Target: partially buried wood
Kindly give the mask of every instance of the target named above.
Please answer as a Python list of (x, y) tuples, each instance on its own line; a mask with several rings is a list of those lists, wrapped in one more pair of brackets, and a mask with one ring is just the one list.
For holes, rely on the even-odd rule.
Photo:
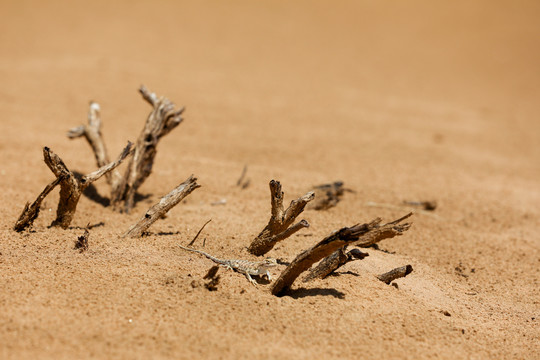
[(41, 204), (45, 197), (62, 181), (64, 177), (60, 176), (50, 183), (45, 188), (31, 205), (29, 202), (27, 202), (21, 214), (15, 224), (13, 229), (18, 232), (22, 231), (33, 224), (34, 220), (38, 217), (40, 209)]
[(168, 194), (161, 198), (159, 202), (151, 207), (139, 220), (137, 223), (130, 227), (130, 229), (122, 237), (133, 237), (131, 238), (139, 237), (156, 221), (164, 215), (194, 190), (200, 187), (196, 182), (197, 179), (192, 175), (186, 180)]
[(133, 208), (135, 195), (137, 190), (143, 183), (151, 173), (154, 160), (157, 150), (157, 145), (160, 139), (167, 134), (182, 122), (182, 115), (184, 108), (176, 109), (174, 104), (168, 99), (164, 97), (157, 98), (157, 94), (150, 92), (146, 87), (142, 86), (139, 90), (142, 96), (153, 108), (148, 117), (144, 127), (136, 142), (135, 146), (134, 155), (129, 163), (125, 173), (118, 183), (113, 183), (113, 187), (111, 195), (111, 202), (114, 208), (119, 211), (128, 212)]
[(333, 207), (337, 205), (345, 191), (353, 192), (351, 190), (344, 188), (344, 183), (341, 181), (334, 181), (336, 182), (316, 186), (313, 190), (315, 194), (315, 200), (309, 204), (309, 209), (320, 210), (326, 210)]
[(347, 245), (337, 250), (330, 255), (325, 258), (315, 267), (310, 269), (308, 274), (303, 280), (304, 282), (308, 282), (317, 278), (324, 278), (334, 272), (339, 268), (348, 263), (352, 261), (364, 259), (366, 257), (370, 254), (362, 252), (358, 249), (353, 249), (346, 253)]
[(313, 264), (346, 245), (365, 244), (372, 244), (388, 238), (401, 235), (410, 228), (411, 223), (398, 224), (413, 214), (410, 213), (405, 216), (392, 222), (380, 225), (382, 219), (378, 218), (369, 223), (355, 225), (351, 227), (346, 227), (334, 232), (318, 243), (309, 249), (299, 254), (281, 274), (280, 276), (274, 283), (271, 291), (273, 295), (281, 296), (288, 290), (299, 275), (306, 270), (310, 268)]
[(60, 183), (60, 197), (57, 212), (57, 217), (50, 226), (59, 226), (65, 229), (69, 226), (75, 213), (78, 202), (85, 188), (108, 172), (117, 167), (131, 152), (132, 145), (129, 141), (128, 144), (121, 153), (117, 160), (104, 166), (93, 172), (78, 179), (66, 166), (59, 156), (52, 152), (48, 147), (44, 147), (43, 151), (44, 157), (44, 161), (57, 178), (61, 178)]
[(260, 256), (265, 254), (273, 248), (275, 244), (287, 238), (302, 228), (309, 227), (309, 223), (305, 220), (302, 220), (296, 224), (292, 225), (295, 220), (305, 208), (306, 204), (314, 198), (314, 193), (310, 192), (297, 199), (292, 201), (289, 207), (285, 210), (283, 206), (283, 198), (284, 194), (279, 181), (271, 180), (269, 184), (271, 193), (271, 216), (267, 225), (253, 241), (248, 248), (249, 252), (255, 255)]
[(387, 284), (389, 284), (393, 281), (399, 278), (405, 277), (413, 271), (413, 269), (411, 265), (407, 265), (405, 266), (399, 267), (392, 270), (386, 273), (377, 276), (378, 279), (383, 282)]
[(83, 235), (79, 236), (76, 242), (75, 243), (74, 249), (78, 249), (81, 253), (88, 250), (88, 241), (90, 233), (89, 233), (88, 229), (89, 225), (88, 224), (84, 231)]

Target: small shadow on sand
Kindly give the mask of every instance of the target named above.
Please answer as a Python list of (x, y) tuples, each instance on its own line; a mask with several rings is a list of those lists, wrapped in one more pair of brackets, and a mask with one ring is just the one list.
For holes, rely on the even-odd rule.
[(351, 275), (357, 277), (361, 276), (360, 275), (351, 271), (347, 271), (345, 272), (334, 272), (328, 275), (329, 276), (335, 277), (343, 275)]
[(345, 299), (345, 293), (332, 288), (308, 288), (310, 289), (302, 288), (297, 288), (299, 289), (289, 290), (286, 295), (296, 299), (313, 296), (332, 296), (339, 299)]

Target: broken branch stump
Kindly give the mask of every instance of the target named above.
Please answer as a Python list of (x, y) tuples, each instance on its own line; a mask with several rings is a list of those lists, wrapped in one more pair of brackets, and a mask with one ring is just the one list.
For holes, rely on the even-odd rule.
[(57, 178), (61, 178), (60, 182), (60, 198), (57, 210), (57, 217), (50, 226), (59, 226), (65, 229), (69, 226), (75, 213), (78, 202), (85, 188), (105, 174), (118, 166), (131, 152), (132, 143), (128, 142), (128, 145), (124, 149), (117, 160), (104, 166), (93, 172), (84, 176), (79, 180), (66, 166), (59, 156), (52, 152), (48, 147), (44, 147), (43, 151), (44, 157), (44, 161)]
[(44, 199), (64, 178), (63, 176), (59, 176), (53, 181), (49, 184), (44, 189), (32, 204), (27, 202), (21, 214), (15, 224), (13, 229), (18, 232), (22, 231), (26, 228), (31, 226), (34, 220), (38, 217), (40, 209), (41, 204)]
[(134, 207), (134, 198), (137, 190), (151, 173), (152, 168), (157, 149), (157, 145), (160, 139), (167, 134), (182, 122), (182, 115), (184, 108), (176, 110), (174, 104), (168, 99), (164, 97), (158, 98), (156, 94), (149, 91), (144, 85), (139, 90), (142, 96), (153, 108), (148, 117), (144, 127), (136, 142), (135, 147), (134, 154), (130, 161), (122, 179), (113, 185), (111, 196), (111, 203), (116, 210), (128, 212)]
[(164, 215), (172, 208), (193, 191), (201, 186), (196, 183), (197, 178), (192, 175), (168, 194), (161, 198), (159, 202), (151, 207), (140, 219), (137, 223), (130, 227), (130, 228), (122, 237), (133, 237), (131, 238), (139, 237), (158, 219)]
[(413, 269), (411, 265), (407, 265), (405, 266), (399, 267), (392, 270), (383, 274), (377, 276), (378, 279), (383, 282), (387, 284), (389, 284), (393, 281), (399, 278), (405, 277), (413, 271)]
[(322, 260), (320, 262), (316, 267), (310, 269), (309, 273), (303, 280), (303, 282), (308, 282), (318, 278), (322, 279), (326, 277), (335, 271), (339, 268), (351, 261), (364, 259), (366, 257), (370, 254), (362, 252), (358, 249), (353, 249), (347, 253), (346, 250), (347, 246), (344, 246)]
[(302, 228), (309, 227), (309, 223), (305, 220), (302, 220), (296, 224), (292, 225), (296, 218), (304, 209), (307, 203), (314, 198), (314, 193), (310, 192), (295, 200), (291, 201), (290, 205), (285, 211), (283, 205), (283, 194), (280, 181), (271, 180), (269, 184), (271, 195), (271, 216), (269, 222), (261, 232), (252, 242), (248, 249), (249, 252), (258, 256), (264, 255), (274, 247), (276, 243), (285, 239), (293, 234)]
[(399, 223), (413, 214), (411, 213), (403, 217), (387, 224), (380, 225), (381, 219), (378, 218), (371, 222), (360, 225), (355, 225), (351, 227), (345, 227), (333, 233), (309, 249), (304, 251), (297, 256), (274, 283), (271, 290), (272, 294), (278, 296), (283, 295), (291, 286), (295, 280), (301, 273), (310, 268), (313, 264), (346, 245), (374, 243), (387, 238), (401, 235), (410, 228), (411, 223), (399, 224)]

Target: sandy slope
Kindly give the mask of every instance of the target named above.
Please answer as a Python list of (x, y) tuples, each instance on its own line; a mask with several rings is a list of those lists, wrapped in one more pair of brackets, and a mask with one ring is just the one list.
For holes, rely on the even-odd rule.
[[(0, 247), (0, 358), (315, 358), (540, 358), (539, 224), (540, 206), (540, 69), (540, 7), (537, 2), (452, 2), (410, 1), (401, 3), (365, 2), (202, 2), (48, 2), (6, 1), (0, 2), (0, 107), (1, 199), (3, 206)], [(222, 257), (248, 257), (245, 248), (266, 223), (270, 212), (268, 180), (281, 180), (287, 201), (306, 192), (313, 185), (340, 179), (357, 192), (347, 194), (338, 206), (326, 212), (307, 210), (303, 215), (312, 225), (270, 251), (272, 256), (290, 261), (295, 255), (334, 230), (380, 216), (390, 221), (409, 210), (366, 206), (368, 202), (399, 205), (403, 199), (437, 199), (436, 216), (415, 214), (413, 228), (401, 237), (385, 241), (364, 260), (348, 264), (337, 276), (297, 286), (289, 296), (274, 298), (265, 286), (253, 287), (240, 275), (222, 270), (218, 292), (196, 286), (212, 264), (207, 260), (182, 251), (175, 244), (188, 242), (207, 219), (213, 219), (204, 232), (207, 251)], [(50, 229), (58, 194), (49, 196), (32, 232), (17, 234), (10, 229), (26, 201), (32, 200), (53, 177), (42, 161), (41, 146), (50, 146), (72, 169), (85, 173), (95, 169), (94, 158), (84, 140), (67, 140), (65, 130), (84, 122), (89, 99), (101, 103), (105, 137), (111, 154), (117, 154), (128, 139), (135, 140), (149, 109), (136, 92), (141, 83), (187, 108), (184, 123), (160, 143), (154, 173), (140, 190), (146, 197), (130, 215), (118, 214), (88, 198), (82, 198), (72, 227), (67, 230)], [(152, 228), (152, 235), (134, 241), (118, 238), (150, 204), (193, 173), (203, 186)], [(374, 275), (409, 262), (415, 269), (409, 277), (397, 281), (400, 290), (377, 281)], [(82, 255), (71, 248), (83, 225), (102, 223), (91, 231), (90, 250)], [(243, 191), (234, 186), (245, 163), (252, 186)], [(98, 192), (106, 197), (108, 189), (104, 181), (97, 183)], [(226, 206), (211, 206), (212, 201), (226, 198)]]

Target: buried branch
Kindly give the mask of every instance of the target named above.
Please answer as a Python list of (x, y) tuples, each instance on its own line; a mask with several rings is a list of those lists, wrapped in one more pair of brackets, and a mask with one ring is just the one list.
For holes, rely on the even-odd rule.
[(66, 166), (59, 156), (52, 152), (48, 147), (44, 147), (43, 151), (44, 157), (44, 161), (57, 178), (62, 179), (59, 181), (60, 187), (60, 198), (57, 210), (57, 217), (50, 226), (59, 226), (65, 229), (69, 226), (74, 216), (79, 199), (85, 189), (92, 183), (97, 180), (102, 176), (116, 168), (131, 152), (132, 145), (129, 141), (128, 144), (124, 149), (117, 160), (104, 166), (93, 172), (78, 179)]
[(164, 97), (157, 98), (157, 94), (150, 92), (146, 87), (142, 86), (139, 90), (142, 96), (153, 108), (148, 117), (144, 127), (136, 142), (134, 153), (122, 178), (119, 182), (113, 185), (111, 196), (111, 202), (114, 208), (121, 211), (129, 212), (134, 207), (134, 198), (137, 190), (143, 183), (151, 173), (152, 168), (157, 149), (157, 145), (160, 139), (167, 134), (183, 121), (181, 115), (185, 108), (175, 109), (175, 105), (168, 99)]
[(310, 226), (306, 220), (302, 220), (296, 224), (292, 225), (296, 218), (304, 209), (307, 203), (314, 198), (314, 193), (310, 192), (297, 199), (292, 201), (289, 207), (285, 211), (283, 205), (283, 194), (280, 181), (271, 180), (269, 184), (271, 193), (271, 205), (272, 207), (270, 220), (266, 226), (256, 238), (252, 242), (248, 249), (249, 252), (258, 256), (263, 255), (272, 249), (276, 243), (287, 238), (302, 228)]
[(342, 197), (346, 191), (351, 192), (354, 191), (343, 187), (344, 183), (341, 181), (334, 181), (336, 182), (315, 186), (313, 190), (315, 194), (315, 200), (309, 204), (308, 208), (316, 210), (326, 210), (330, 208), (335, 207)]
[(304, 251), (297, 256), (274, 283), (271, 291), (273, 295), (283, 295), (291, 286), (295, 280), (301, 273), (310, 268), (313, 264), (331, 254), (335, 251), (347, 245), (353, 245), (366, 246), (366, 244), (373, 244), (385, 239), (401, 235), (410, 228), (411, 223), (398, 224), (413, 214), (410, 213), (405, 216), (392, 222), (380, 225), (382, 219), (378, 218), (369, 223), (349, 227), (345, 227), (333, 233), (309, 249)]
[(343, 247), (333, 252), (333, 253), (322, 260), (320, 262), (316, 267), (310, 269), (308, 274), (303, 280), (303, 282), (308, 282), (318, 278), (322, 279), (326, 277), (344, 265), (352, 261), (361, 260), (370, 255), (363, 252), (358, 249), (353, 249), (346, 253), (347, 245)]
[(378, 279), (383, 282), (387, 284), (389, 284), (396, 279), (404, 277), (410, 274), (413, 270), (412, 266), (411, 265), (407, 265), (405, 266), (399, 267), (392, 270), (383, 274), (377, 276)]
[(164, 215), (194, 190), (200, 187), (196, 182), (197, 179), (192, 175), (168, 194), (161, 198), (159, 202), (151, 207), (139, 220), (137, 223), (130, 227), (130, 229), (122, 237), (140, 237), (153, 223)]

